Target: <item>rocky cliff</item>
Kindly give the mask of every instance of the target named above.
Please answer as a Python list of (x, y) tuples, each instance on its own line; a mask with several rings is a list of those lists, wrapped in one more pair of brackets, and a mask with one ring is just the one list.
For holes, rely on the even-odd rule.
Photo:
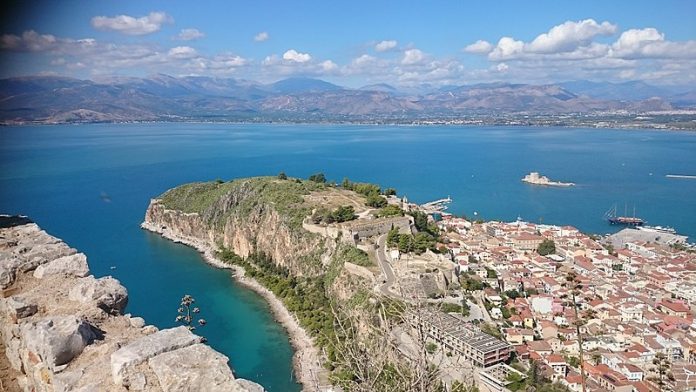
[(235, 378), (227, 363), (228, 359), (205, 344), (185, 327), (160, 330), (140, 318), (122, 314), (128, 299), (126, 288), (112, 277), (96, 278), (90, 275), (86, 257), (60, 240), (48, 234), (26, 218), (0, 216), (0, 342), (9, 366), (0, 366), (1, 390), (53, 391), (264, 391), (258, 384)]
[(246, 257), (255, 252), (264, 252), (277, 264), (287, 268), (296, 276), (315, 276), (321, 274), (336, 243), (322, 236), (302, 229), (302, 220), (310, 214), (314, 206), (302, 197), (322, 187), (309, 181), (301, 182), (264, 177), (234, 180), (226, 183), (216, 182), (186, 184), (168, 191), (151, 202), (146, 213), (143, 227), (169, 238), (189, 243), (200, 249), (218, 250), (224, 248), (231, 250), (241, 257)]

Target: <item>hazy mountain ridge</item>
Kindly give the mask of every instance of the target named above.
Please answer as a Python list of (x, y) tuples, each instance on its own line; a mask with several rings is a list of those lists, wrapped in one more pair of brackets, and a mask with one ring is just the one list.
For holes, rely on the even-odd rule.
[(444, 87), (437, 89), (426, 86), (417, 94), (413, 89), (401, 90), (388, 84), (377, 84), (356, 89), (345, 88), (322, 80), (306, 78), (291, 78), (268, 84), (236, 79), (191, 76), (180, 77), (158, 74), (146, 78), (126, 77), (102, 78), (94, 81), (50, 76), (23, 77), (0, 80), (0, 121), (5, 123), (28, 122), (83, 122), (212, 119), (282, 118), (287, 116), (329, 119), (333, 118), (404, 117), (458, 116), (473, 113), (545, 113), (552, 114), (597, 112), (620, 110), (643, 112), (696, 106), (696, 92), (686, 89), (669, 89), (651, 86), (642, 82), (630, 82), (618, 84), (581, 81), (544, 85), (493, 83)]

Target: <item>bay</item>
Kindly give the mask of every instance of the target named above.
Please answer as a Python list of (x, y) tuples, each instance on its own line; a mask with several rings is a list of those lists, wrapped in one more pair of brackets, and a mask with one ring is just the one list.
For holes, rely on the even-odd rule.
[[(256, 381), (271, 391), (300, 390), (291, 377), (292, 348), (284, 330), (275, 321), (262, 298), (233, 282), (228, 272), (209, 267), (194, 250), (138, 229), (150, 198), (180, 183), (261, 175), (274, 175), (283, 170), (290, 176), (304, 177), (320, 171), (339, 183), (344, 177), (395, 188), (412, 201), (421, 202), (452, 196), (450, 212), (487, 219), (513, 220), (519, 217), (529, 221), (574, 226), (588, 233), (605, 233), (618, 230), (602, 219), (604, 212), (615, 204), (655, 225), (668, 225), (696, 239), (696, 180), (665, 178), (666, 174), (696, 175), (696, 134), (647, 130), (610, 130), (563, 128), (408, 126), (209, 124), (175, 123), (171, 124), (108, 124), (8, 127), (0, 128), (0, 213), (27, 214), (47, 231), (87, 254), (95, 276), (113, 275), (127, 286), (131, 300), (127, 310), (162, 328), (173, 326), (179, 299), (184, 294), (193, 294), (209, 324), (199, 330), (214, 348), (227, 355), (238, 376)], [(554, 180), (575, 182), (578, 186), (567, 188), (535, 187), (519, 181), (529, 171), (538, 171)]]

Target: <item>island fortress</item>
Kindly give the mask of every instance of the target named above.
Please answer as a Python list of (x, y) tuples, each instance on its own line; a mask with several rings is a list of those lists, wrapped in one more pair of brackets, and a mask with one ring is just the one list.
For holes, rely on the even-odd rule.
[(532, 172), (523, 177), (522, 181), (533, 185), (552, 186), (567, 187), (571, 186), (575, 186), (576, 184), (571, 182), (567, 182), (551, 181), (548, 177), (541, 175), (537, 172)]
[(0, 389), (12, 391), (19, 390), (36, 392), (61, 391), (95, 392), (100, 391), (263, 391), (262, 387), (250, 381), (235, 378), (227, 363), (229, 358), (202, 343), (201, 338), (183, 326), (161, 330), (148, 324), (141, 318), (122, 313), (128, 301), (126, 288), (112, 277), (96, 278), (90, 274), (86, 256), (41, 229), (27, 218), (0, 215), (0, 346), (6, 358), (0, 356)]

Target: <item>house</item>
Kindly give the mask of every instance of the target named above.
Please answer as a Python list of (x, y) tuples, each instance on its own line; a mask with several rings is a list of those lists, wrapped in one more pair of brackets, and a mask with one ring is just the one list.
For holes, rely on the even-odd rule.
[(657, 308), (667, 314), (680, 317), (686, 317), (690, 312), (690, 308), (680, 301), (664, 300), (658, 304)]
[(568, 365), (565, 360), (561, 355), (555, 354), (551, 354), (544, 358), (545, 363), (553, 370), (554, 376), (553, 378), (556, 379), (565, 378), (567, 374), (568, 370)]

